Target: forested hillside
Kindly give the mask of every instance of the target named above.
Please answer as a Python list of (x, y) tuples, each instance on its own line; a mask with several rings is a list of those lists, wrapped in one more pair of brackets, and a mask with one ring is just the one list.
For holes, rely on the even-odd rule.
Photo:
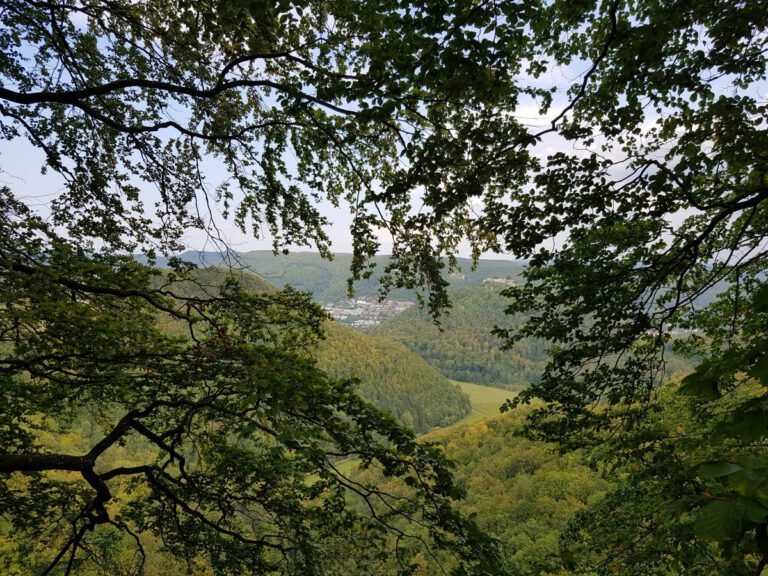
[[(384, 322), (372, 330), (373, 334), (400, 342), (418, 354), (448, 378), (516, 390), (538, 381), (548, 358), (545, 344), (539, 340), (526, 337), (509, 350), (502, 350), (503, 340), (491, 334), (494, 327), (517, 328), (523, 323), (524, 317), (520, 315), (511, 316), (504, 313), (508, 302), (500, 293), (505, 286), (497, 283), (485, 283), (481, 285), (451, 290), (452, 308), (441, 320), (440, 327), (436, 326), (427, 313), (417, 307), (411, 308)], [(680, 375), (692, 369), (690, 362), (670, 352), (666, 357), (667, 376)]]
[[(612, 485), (584, 464), (579, 453), (560, 455), (552, 444), (527, 439), (520, 436), (528, 409), (516, 409), (508, 413), (471, 424), (429, 434), (426, 438), (443, 446), (448, 456), (456, 463), (455, 476), (466, 491), (466, 498), (458, 505), (463, 512), (473, 515), (481, 527), (498, 538), (510, 574), (525, 576), (589, 574), (593, 557), (587, 549), (577, 548), (565, 538), (577, 513), (600, 501)], [(416, 576), (436, 576), (442, 572), (429, 558), (421, 557), (416, 560)], [(358, 476), (367, 479), (378, 477), (375, 471), (359, 471)], [(391, 490), (392, 486), (379, 477), (380, 484)]]
[(499, 295), (504, 285), (487, 283), (482, 285), (455, 289), (451, 293), (453, 306), (438, 328), (423, 310), (412, 308), (383, 323), (374, 330), (374, 334), (403, 343), (448, 377), (453, 379), (512, 389), (521, 388), (538, 379), (546, 361), (545, 346), (536, 340), (526, 340), (510, 351), (501, 350), (502, 341), (490, 334), (495, 325), (512, 327), (520, 323), (518, 318), (505, 316), (504, 311), (507, 302)]
[[(347, 298), (347, 283), (352, 258), (350, 254), (336, 253), (330, 261), (313, 252), (297, 252), (276, 255), (270, 251), (250, 251), (241, 253), (230, 253), (229, 258), (245, 266), (251, 271), (279, 287), (290, 285), (298, 290), (310, 292), (317, 302), (334, 302)], [(517, 278), (522, 270), (522, 263), (518, 261), (481, 259), (473, 271), (471, 259), (458, 257), (458, 265), (462, 269), (449, 277), (452, 286), (456, 287), (480, 285), (486, 278)], [(379, 285), (376, 275), (381, 273), (389, 258), (385, 256), (379, 256), (373, 259), (377, 266), (373, 278), (355, 282), (355, 295), (375, 298), (379, 293)], [(225, 256), (215, 252), (186, 252), (180, 258), (198, 265), (207, 266), (219, 265)], [(400, 299), (414, 299), (413, 292), (397, 288), (390, 293), (390, 297)]]
[[(468, 398), (441, 373), (403, 345), (380, 337), (373, 337), (328, 320), (325, 324), (326, 338), (318, 343), (316, 351), (319, 367), (334, 377), (346, 378), (351, 376), (359, 379), (360, 394), (379, 408), (386, 410), (417, 433), (424, 432), (434, 427), (448, 425), (467, 415), (471, 409)], [(225, 268), (208, 267), (195, 270), (191, 279), (173, 285), (176, 291), (186, 296), (215, 296), (229, 273)], [(276, 287), (263, 279), (246, 272), (235, 272), (235, 278), (244, 290), (251, 293), (276, 292)], [(163, 280), (159, 276), (155, 281), (159, 285)]]
[(360, 379), (360, 394), (378, 407), (387, 410), (403, 423), (418, 433), (426, 431), (436, 426), (444, 426), (452, 423), (467, 415), (470, 410), (469, 400), (458, 387), (450, 382), (437, 370), (423, 361), (419, 356), (402, 345), (383, 338), (369, 336), (334, 322), (329, 322), (327, 326), (327, 339), (319, 343), (318, 360), (320, 368), (335, 376), (346, 377), (353, 375)]
[[(262, 293), (274, 293), (279, 289), (268, 281), (254, 274), (234, 269), (226, 269), (222, 267), (208, 266), (194, 269), (188, 278), (180, 281), (174, 277), (173, 289), (176, 294), (193, 297), (209, 297), (218, 295), (226, 278), (231, 277), (237, 280), (238, 285), (246, 292), (251, 294)], [(167, 273), (153, 277), (152, 286), (159, 287), (168, 281)]]
[[(507, 414), (430, 436), (444, 446), (449, 457), (456, 462), (455, 475), (467, 492), (467, 497), (459, 506), (466, 513), (474, 515), (480, 526), (499, 539), (512, 574), (531, 576), (581, 573), (566, 566), (560, 539), (574, 515), (600, 499), (611, 485), (583, 463), (579, 454), (559, 455), (553, 445), (526, 439), (519, 436), (524, 424), (525, 410), (519, 409)], [(587, 568), (582, 557), (580, 569)]]

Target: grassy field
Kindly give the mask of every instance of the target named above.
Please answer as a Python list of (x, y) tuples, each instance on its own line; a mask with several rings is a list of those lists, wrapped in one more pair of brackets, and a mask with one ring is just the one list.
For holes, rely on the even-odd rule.
[(473, 423), (488, 417), (496, 416), (500, 414), (499, 409), (502, 404), (508, 399), (516, 394), (508, 390), (476, 384), (457, 381), (451, 381), (460, 386), (462, 390), (469, 396), (472, 407), (471, 413), (464, 418), (451, 425), (437, 429), (442, 431)]
[[(431, 434), (437, 434), (461, 426), (471, 424), (485, 418), (500, 415), (499, 408), (504, 402), (515, 394), (509, 390), (457, 381), (451, 381), (459, 386), (469, 396), (472, 407), (471, 413), (462, 419), (448, 426), (434, 429), (421, 436), (426, 438)], [(342, 473), (349, 474), (354, 470), (358, 463), (357, 459), (350, 459), (338, 463), (337, 466)]]
[(461, 386), (461, 390), (470, 397), (469, 399), (472, 404), (472, 413), (462, 420), (459, 420), (454, 426), (465, 423), (468, 418), (472, 418), (471, 422), (475, 422), (489, 416), (499, 416), (499, 407), (516, 394), (500, 388), (494, 388), (490, 386), (483, 386), (479, 384), (471, 384), (468, 382), (458, 382), (454, 380), (453, 383)]

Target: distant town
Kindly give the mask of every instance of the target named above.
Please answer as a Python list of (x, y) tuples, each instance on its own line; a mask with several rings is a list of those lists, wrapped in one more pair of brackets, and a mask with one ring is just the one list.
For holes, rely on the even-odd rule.
[(336, 320), (353, 327), (363, 329), (375, 326), (388, 319), (413, 306), (415, 302), (400, 300), (386, 300), (382, 302), (372, 299), (361, 297), (323, 305), (327, 312)]
[[(362, 297), (322, 304), (333, 319), (350, 326), (360, 329), (371, 328), (415, 305), (414, 301), (400, 300), (386, 300), (380, 303), (376, 298)], [(516, 284), (515, 279), (507, 278), (486, 277), (483, 281), (484, 284), (492, 283), (512, 286)], [(465, 274), (455, 273), (451, 275), (451, 279), (463, 279)]]

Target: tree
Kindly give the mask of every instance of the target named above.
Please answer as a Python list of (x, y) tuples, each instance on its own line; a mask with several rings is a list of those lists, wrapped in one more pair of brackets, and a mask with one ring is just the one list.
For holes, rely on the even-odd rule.
[[(142, 571), (148, 540), (170, 552), (195, 572), (203, 564), (218, 573), (328, 573), (339, 557), (353, 557), (361, 573), (393, 560), (407, 573), (412, 557), (432, 548), (451, 550), (456, 571), (499, 572), (494, 544), (453, 511), (450, 502), (461, 494), (439, 449), (419, 443), (391, 418), (358, 398), (352, 381), (329, 378), (305, 352), (319, 336), (324, 314), (301, 293), (249, 294), (235, 276), (219, 287), (204, 286), (190, 268), (175, 260), (164, 277), (126, 255), (140, 250), (152, 258), (181, 249), (183, 235), (197, 228), (219, 241), (214, 202), (243, 228), (269, 229), (277, 249), (310, 243), (329, 253), (317, 200), (348, 201), (354, 215), (355, 275), (367, 275), (366, 260), (377, 248), (375, 225), (400, 226), (398, 213), (372, 216), (379, 187), (397, 188), (403, 198), (422, 183), (418, 171), (443, 172), (464, 153), (464, 114), (475, 115), (508, 96), (491, 73), (466, 83), (482, 60), (483, 42), (470, 34), (487, 19), (486, 9), (468, 2), (449, 8), (438, 4), (255, 2), (62, 2), (10, 1), (0, 6), (0, 124), (4, 141), (24, 140), (44, 154), (43, 167), (62, 191), (41, 211), (25, 195), (4, 185), (0, 198), (0, 327), (3, 412), (0, 416), (0, 494), (5, 568), (53, 573), (91, 570), (114, 573), (129, 544), (138, 552), (119, 571)], [(409, 243), (396, 256), (383, 284), (432, 285), (431, 306), (442, 305), (439, 254), (457, 240), (454, 234), (438, 243), (420, 242), (427, 259)], [(395, 496), (354, 480), (336, 464), (349, 456), (403, 479), (410, 491)], [(415, 173), (399, 164), (401, 154), (420, 167)], [(182, 289), (191, 281), (199, 285), (192, 295)], [(219, 183), (205, 174), (225, 174)]]
[[(2, 244), (2, 321), (4, 353), (0, 363), (4, 409), (0, 420), (3, 521), (10, 523), (13, 551), (2, 559), (9, 571), (20, 566), (42, 573), (95, 569), (115, 574), (111, 559), (130, 545), (136, 547), (135, 557), (123, 571), (130, 574), (144, 567), (146, 543), (158, 538), (176, 558), (192, 565), (200, 558), (217, 573), (326, 573), (338, 554), (359, 554), (357, 568), (364, 572), (393, 553), (405, 564), (413, 544), (449, 550), (463, 559), (462, 569), (486, 570), (494, 561), (493, 546), (451, 509), (451, 501), (461, 493), (450, 477), (448, 461), (436, 448), (416, 442), (412, 433), (358, 397), (354, 381), (332, 379), (318, 369), (305, 350), (316, 341), (325, 314), (302, 293), (248, 294), (233, 276), (223, 287), (199, 286), (210, 293), (196, 296), (184, 293), (194, 278), (182, 270), (153, 279), (158, 273), (126, 256), (82, 254), (6, 194)], [(354, 479), (336, 464), (343, 458), (357, 458), (407, 482), (412, 490), (398, 498)], [(107, 554), (97, 554), (98, 542), (112, 532), (113, 542)], [(431, 541), (408, 527), (429, 525)], [(358, 500), (368, 506), (362, 514), (347, 506)], [(83, 435), (91, 427), (87, 437), (72, 443), (71, 434)]]
[[(553, 118), (550, 125), (531, 138), (554, 138), (558, 149), (516, 180), (505, 197), (486, 196), (484, 227), (497, 233), (506, 249), (529, 260), (525, 285), (508, 289), (509, 313), (530, 312), (530, 321), (516, 333), (500, 330), (511, 346), (522, 337), (536, 337), (550, 342), (550, 360), (542, 378), (512, 403), (545, 400), (529, 423), (529, 433), (558, 441), (562, 447), (592, 446), (597, 463), (622, 472), (628, 483), (612, 502), (617, 515), (597, 514), (611, 548), (605, 574), (636, 564), (636, 573), (761, 573), (768, 562), (765, 431), (765, 332), (766, 214), (768, 209), (766, 64), (768, 15), (765, 2), (611, 1), (601, 2), (550, 2), (531, 23), (530, 61), (540, 63), (542, 75), (559, 66), (577, 65), (582, 74), (569, 86), (567, 103), (560, 107), (541, 106)], [(684, 400), (670, 400), (664, 377), (665, 354), (671, 347), (701, 362), (677, 390)], [(519, 139), (499, 147), (502, 153), (527, 144)]]
[[(64, 192), (51, 208), (51, 222), (67, 230), (57, 235), (30, 216), (5, 216), (6, 228), (39, 240), (38, 267), (56, 262), (56, 245), (87, 263), (105, 261), (114, 272), (115, 251), (142, 248), (172, 251), (189, 228), (211, 228), (206, 200), (219, 201), (242, 227), (265, 225), (276, 237), (276, 249), (311, 241), (328, 251), (315, 199), (346, 200), (354, 216), (353, 277), (370, 274), (369, 258), (379, 247), (375, 229), (385, 227), (394, 237), (393, 255), (381, 278), (383, 288), (427, 286), (432, 313), (446, 304), (443, 256), (452, 257), (461, 238), (468, 237), (476, 253), (493, 247), (530, 260), (525, 285), (509, 289), (510, 311), (530, 313), (528, 324), (508, 338), (537, 337), (552, 343), (551, 360), (543, 376), (520, 400), (545, 399), (529, 429), (560, 441), (562, 446), (609, 445), (608, 462), (640, 453), (650, 458), (666, 437), (646, 442), (629, 433), (657, 411), (666, 346), (706, 360), (683, 387), (703, 411), (731, 423), (718, 435), (702, 435), (716, 455), (721, 442), (738, 448), (724, 460), (687, 463), (692, 517), (718, 519), (734, 530), (712, 536), (716, 542), (752, 541), (763, 559), (764, 514), (761, 416), (766, 399), (761, 391), (735, 393), (763, 380), (765, 214), (768, 189), (765, 136), (766, 8), (764, 1), (701, 1), (401, 2), (268, 5), (224, 0), (215, 3), (133, 2), (89, 3), (5, 2), (1, 11), (3, 136), (23, 136), (44, 151), (46, 167), (64, 177)], [(560, 67), (582, 67), (563, 101), (546, 79)], [(528, 127), (513, 115), (522, 104), (532, 104), (550, 119), (544, 128)], [(710, 506), (706, 493), (735, 503), (738, 497), (753, 499), (758, 507), (725, 517), (725, 506)], [(707, 463), (724, 467), (713, 477), (723, 491), (705, 493), (696, 481)], [(208, 194), (204, 157), (228, 176)], [(155, 215), (145, 208), (140, 181), (156, 189)], [(743, 495), (731, 479), (741, 469), (752, 477)], [(546, 140), (561, 149), (543, 158), (535, 146)], [(750, 415), (746, 429), (737, 426), (738, 414)], [(152, 305), (135, 285), (131, 295)], [(4, 269), (20, 275), (11, 257)], [(723, 290), (708, 307), (713, 287)], [(91, 283), (108, 275), (90, 272)], [(68, 278), (55, 266), (52, 278)], [(8, 231), (8, 247), (18, 244)]]
[[(445, 304), (442, 254), (454, 252), (462, 234), (476, 239), (479, 247), (488, 243), (470, 223), (471, 208), (463, 201), (504, 169), (504, 159), (489, 166), (486, 152), (500, 136), (522, 130), (515, 118), (498, 116), (498, 111), (512, 107), (520, 90), (511, 81), (520, 64), (505, 52), (518, 31), (506, 28), (504, 6), (463, 3), (378, 1), (313, 4), (298, 2), (261, 3), (242, 0), (219, 0), (210, 2), (8, 2), (3, 5), (1, 113), (4, 139), (24, 137), (45, 153), (45, 167), (64, 178), (63, 191), (51, 205), (52, 220), (81, 242), (94, 238), (112, 248), (168, 251), (179, 248), (182, 234), (198, 228), (216, 238), (215, 202), (245, 230), (273, 235), (275, 249), (312, 244), (327, 256), (329, 243), (317, 201), (346, 202), (353, 216), (353, 277), (371, 275), (370, 259), (379, 247), (376, 230), (387, 228), (397, 241), (391, 262), (382, 275), (383, 288), (427, 286), (433, 312)], [(412, 196), (421, 191), (451, 223), (440, 233), (423, 225), (410, 227), (408, 212)], [(500, 33), (492, 43), (482, 31), (498, 24)], [(205, 174), (224, 174), (219, 180)]]

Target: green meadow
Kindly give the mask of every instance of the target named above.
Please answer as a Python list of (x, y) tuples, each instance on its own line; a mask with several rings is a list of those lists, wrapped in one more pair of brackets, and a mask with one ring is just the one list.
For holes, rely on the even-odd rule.
[[(422, 436), (440, 433), (477, 422), (486, 418), (499, 415), (499, 409), (502, 404), (515, 393), (504, 389), (452, 380), (452, 382), (460, 386), (462, 391), (468, 395), (471, 403), (471, 411), (469, 415), (450, 425), (433, 429)], [(345, 474), (349, 474), (356, 469), (358, 459), (350, 459), (337, 463), (338, 469)]]
[(471, 403), (471, 410), (470, 414), (453, 424), (433, 430), (438, 431), (452, 429), (461, 426), (470, 424), (486, 418), (499, 415), (499, 410), (502, 404), (508, 399), (515, 395), (515, 392), (499, 388), (452, 380), (452, 382), (460, 386), (462, 391), (468, 395)]

